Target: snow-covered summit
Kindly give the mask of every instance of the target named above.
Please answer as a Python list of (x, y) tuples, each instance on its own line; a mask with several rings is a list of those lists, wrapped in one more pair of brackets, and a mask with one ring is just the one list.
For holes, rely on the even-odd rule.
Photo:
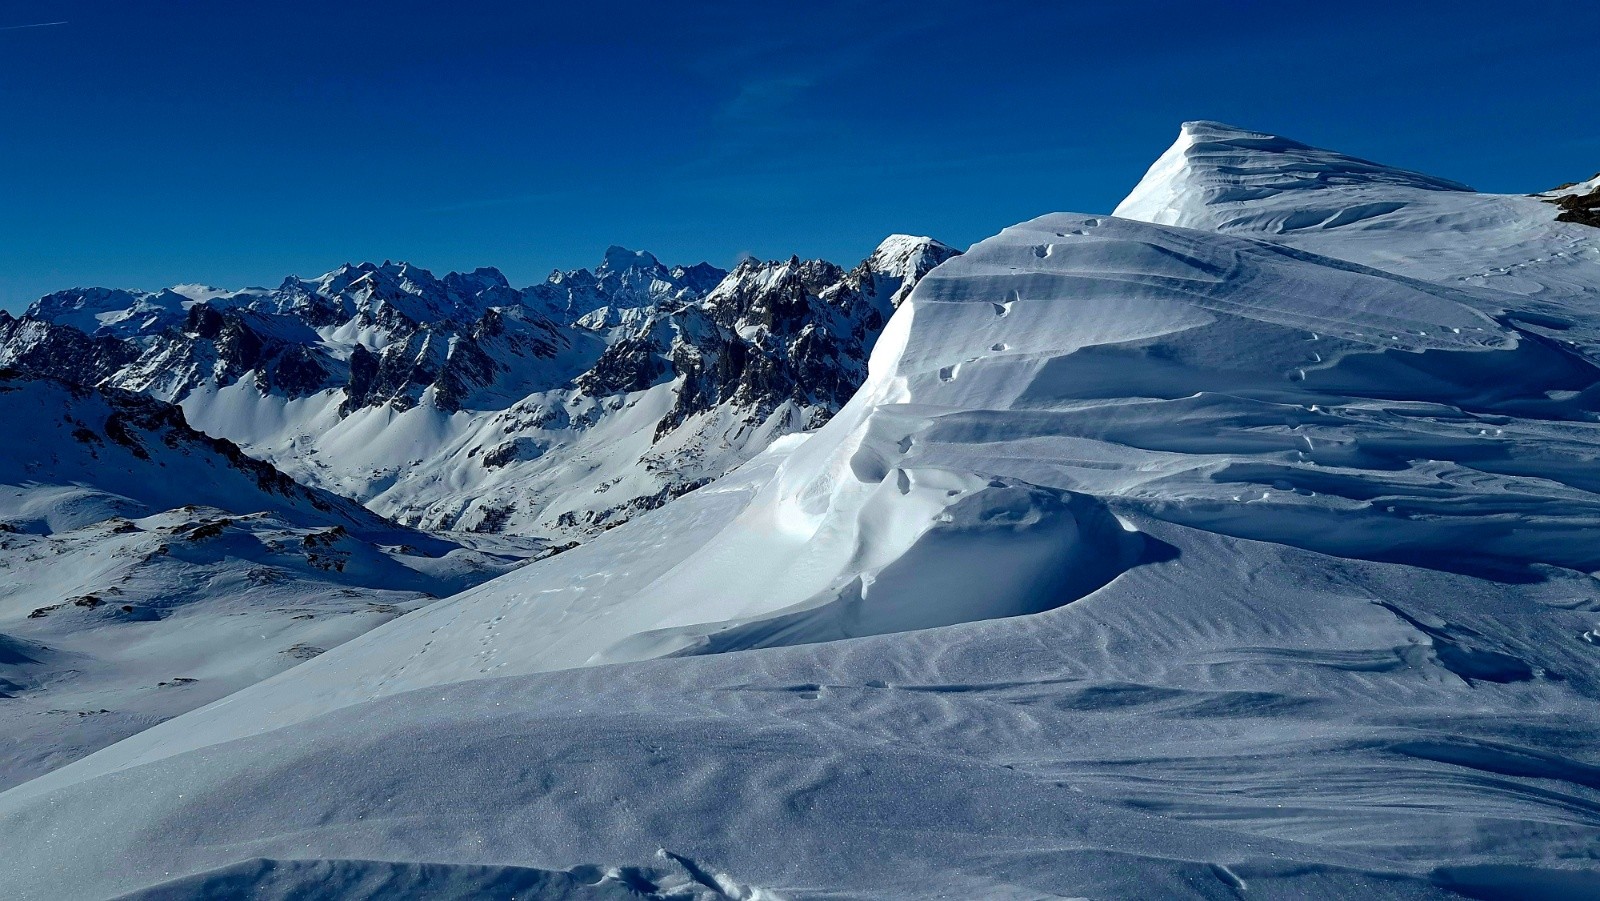
[(1571, 196), (1582, 196), (1600, 192), (1600, 173), (1584, 181), (1568, 184), (1542, 193), (1538, 196), (1555, 198)]
[(192, 302), (188, 297), (171, 289), (149, 292), (102, 288), (76, 288), (47, 295), (32, 304), (24, 314), (31, 318), (42, 319), (74, 327), (88, 334), (107, 334), (122, 338), (159, 331), (182, 320), (185, 308)]
[(890, 308), (897, 308), (909, 294), (916, 282), (938, 265), (960, 254), (957, 250), (931, 237), (896, 234), (884, 239), (862, 265), (879, 278), (880, 282), (899, 281), (893, 285), (882, 283), (879, 287), (889, 299)]
[(1598, 198), (1576, 185), (1563, 197), (1476, 193), (1457, 183), (1361, 160), (1280, 137), (1209, 123), (1186, 123), (1176, 143), (1156, 163), (1115, 213), (1121, 217), (1260, 238), (1290, 247), (1460, 289), (1493, 291), (1482, 303), (1518, 317), (1521, 327), (1600, 361), (1600, 322), (1588, 315), (1600, 277), (1600, 252), (1595, 249)]
[(874, 268), (888, 274), (904, 275), (913, 270), (919, 262), (936, 257), (946, 259), (959, 253), (944, 243), (930, 237), (895, 234), (884, 239), (867, 259), (867, 263)]
[[(1299, 212), (1278, 224), (1284, 230), (1339, 223), (1322, 214), (1313, 191), (1325, 188), (1380, 186), (1431, 191), (1471, 191), (1457, 182), (1405, 170), (1314, 147), (1279, 136), (1208, 121), (1193, 121), (1182, 124), (1177, 141), (1156, 161), (1138, 185), (1118, 206), (1113, 215), (1164, 224), (1203, 228), (1228, 227), (1227, 215), (1239, 204), (1286, 195)], [(1345, 216), (1373, 214), (1371, 209), (1347, 212)]]
[(611, 245), (605, 251), (601, 262), (595, 271), (597, 275), (608, 273), (622, 273), (630, 269), (653, 270), (662, 266), (659, 260), (648, 251), (628, 249), (619, 245)]
[(529, 288), (526, 293), (530, 303), (562, 322), (570, 323), (585, 318), (609, 327), (624, 319), (636, 319), (639, 312), (665, 303), (684, 302), (703, 296), (725, 275), (725, 271), (706, 263), (668, 268), (651, 253), (613, 245), (606, 249), (599, 264), (593, 269), (555, 270), (543, 283)]

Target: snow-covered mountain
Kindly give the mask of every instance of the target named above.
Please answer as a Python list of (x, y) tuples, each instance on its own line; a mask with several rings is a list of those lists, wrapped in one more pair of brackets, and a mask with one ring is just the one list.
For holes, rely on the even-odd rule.
[(233, 445), (193, 431), (175, 406), (119, 389), (92, 389), (0, 369), (0, 420), (14, 425), (0, 435), (0, 737), (0, 786), (12, 785), (288, 668), (401, 613), (510, 569), (516, 561), (484, 555), (383, 520), (352, 501), (297, 484), (269, 464), (250, 458)]
[(1558, 221), (1576, 223), (1600, 227), (1600, 173), (1583, 182), (1564, 185), (1537, 195), (1556, 204), (1563, 211), (1557, 216)]
[(1249, 236), (1473, 293), (1481, 307), (1497, 316), (1514, 318), (1520, 330), (1599, 362), (1600, 322), (1592, 315), (1597, 288), (1594, 232), (1544, 196), (1482, 194), (1451, 182), (1389, 168), (1280, 138), (1209, 122), (1186, 122), (1178, 139), (1114, 213), (1120, 217)]
[[(288, 672), (0, 795), (11, 864), (0, 885), (12, 897), (341, 897), (474, 897), (490, 890), (533, 897), (1176, 897), (1569, 898), (1600, 892), (1600, 758), (1596, 758), (1600, 459), (1600, 234), (1540, 197), (1499, 196), (1216, 123), (1191, 123), (1114, 216), (1055, 213), (1009, 228), (920, 279), (874, 346), (866, 384), (817, 432), (778, 439), (734, 473), (583, 544), (375, 629)], [(822, 287), (833, 272), (796, 262), (739, 268), (689, 312), (656, 310), (605, 351), (624, 374), (667, 354), (682, 380), (726, 401), (766, 387), (796, 356), (772, 353), (758, 381), (723, 377), (728, 335), (760, 324), (788, 350), (804, 342), (783, 324), (856, 307)]]
[(492, 268), (438, 277), (406, 264), (344, 266), (315, 280), (289, 278), (278, 288), (230, 292), (185, 285), (148, 295), (99, 289), (66, 291), (40, 300), (20, 320), (0, 315), (0, 362), (89, 384), (105, 383), (178, 402), (198, 429), (230, 439), (303, 481), (362, 501), (383, 515), (427, 529), (515, 533), (561, 543), (589, 536), (721, 475), (785, 434), (817, 426), (839, 409), (865, 377), (865, 358), (888, 316), (921, 276), (957, 252), (931, 239), (893, 236), (854, 270), (819, 261), (744, 262), (731, 274), (707, 265), (668, 268), (647, 253), (610, 247), (597, 269), (553, 273), (544, 284), (516, 291)]

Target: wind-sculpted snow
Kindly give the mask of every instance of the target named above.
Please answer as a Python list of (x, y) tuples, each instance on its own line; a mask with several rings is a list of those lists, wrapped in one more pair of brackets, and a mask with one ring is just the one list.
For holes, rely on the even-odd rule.
[[(314, 878), (423, 898), (431, 886), (522, 885), (536, 898), (610, 888), (600, 873), (638, 874), (647, 893), (673, 873), (736, 897), (1083, 897), (1568, 898), (1600, 893), (1600, 757), (1596, 756), (1600, 590), (1599, 372), (1582, 337), (1598, 323), (1582, 284), (1596, 241), (1538, 199), (1495, 200), (1499, 225), (1455, 231), (1407, 213), (1425, 192), (1467, 223), (1487, 201), (1454, 185), (1214, 125), (1242, 172), (1269, 172), (1286, 156), (1327, 166), (1222, 204), (1333, 206), (1355, 194), (1397, 197), (1402, 209), (1328, 224), (1319, 234), (1385, 233), (1318, 249), (1272, 229), (1212, 231), (1102, 216), (1052, 214), (1008, 229), (925, 275), (876, 343), (866, 384), (820, 431), (783, 440), (732, 474), (571, 550), (405, 616), (279, 676), (0, 795), (0, 824), (17, 862), (0, 887), (18, 898), (162, 891), (177, 899), (220, 889), (284, 894)], [(1448, 273), (1451, 258), (1511, 266), (1520, 247), (1537, 278), (1511, 291)]]
[(1517, 318), (1516, 327), (1600, 361), (1600, 319), (1595, 313), (1600, 281), (1600, 247), (1594, 227), (1559, 220), (1564, 210), (1540, 196), (1479, 194), (1456, 184), (1315, 149), (1281, 138), (1213, 123), (1185, 123), (1178, 140), (1115, 211), (1117, 216), (1255, 237), (1477, 294), (1479, 308)]
[(1391, 200), (1357, 204), (1345, 203), (1346, 190), (1472, 192), (1463, 184), (1312, 147), (1280, 136), (1244, 130), (1216, 122), (1184, 122), (1178, 140), (1152, 166), (1145, 179), (1116, 207), (1117, 216), (1179, 226), (1228, 230), (1249, 223), (1251, 228), (1287, 231), (1313, 227), (1333, 228), (1392, 212), (1404, 205)]

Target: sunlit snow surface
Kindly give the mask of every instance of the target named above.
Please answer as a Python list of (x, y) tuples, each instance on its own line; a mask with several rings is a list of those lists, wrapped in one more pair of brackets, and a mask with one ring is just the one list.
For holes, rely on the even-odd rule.
[(270, 467), (187, 427), (176, 409), (136, 395), (70, 387), (63, 382), (0, 372), (0, 475), (0, 791), (297, 664), (404, 612), (512, 569), (516, 560), (481, 553), (387, 522), (352, 501), (295, 484)]
[(316, 897), (628, 897), (1179, 897), (1574, 898), (1600, 894), (1600, 706), (1600, 542), (1596, 345), (1600, 231), (1553, 222), (1554, 208), (1534, 198), (1489, 196), (1263, 135), (1194, 123), (1114, 217), (1054, 214), (1010, 228), (926, 276), (877, 343), (868, 385), (819, 433), (782, 443), (732, 475), (571, 551), (401, 618), (281, 675), (0, 795), (5, 897)]

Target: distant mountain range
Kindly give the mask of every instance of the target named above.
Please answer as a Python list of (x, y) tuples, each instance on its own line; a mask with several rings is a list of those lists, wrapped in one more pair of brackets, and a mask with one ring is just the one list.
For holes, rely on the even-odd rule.
[(303, 482), (356, 499), (384, 515), (420, 528), (532, 535), (558, 544), (585, 537), (716, 477), (764, 449), (774, 438), (826, 422), (865, 378), (867, 357), (885, 321), (922, 275), (958, 252), (932, 239), (893, 236), (852, 269), (821, 261), (743, 262), (731, 273), (706, 265), (666, 267), (650, 254), (612, 246), (595, 269), (553, 273), (543, 284), (516, 290), (493, 268), (438, 276), (404, 263), (344, 265), (316, 279), (287, 278), (278, 288), (225, 291), (190, 284), (148, 293), (99, 288), (65, 290), (42, 298), (17, 319), (0, 312), (0, 364), (85, 385), (122, 388), (181, 405), (193, 426), (236, 443)]

